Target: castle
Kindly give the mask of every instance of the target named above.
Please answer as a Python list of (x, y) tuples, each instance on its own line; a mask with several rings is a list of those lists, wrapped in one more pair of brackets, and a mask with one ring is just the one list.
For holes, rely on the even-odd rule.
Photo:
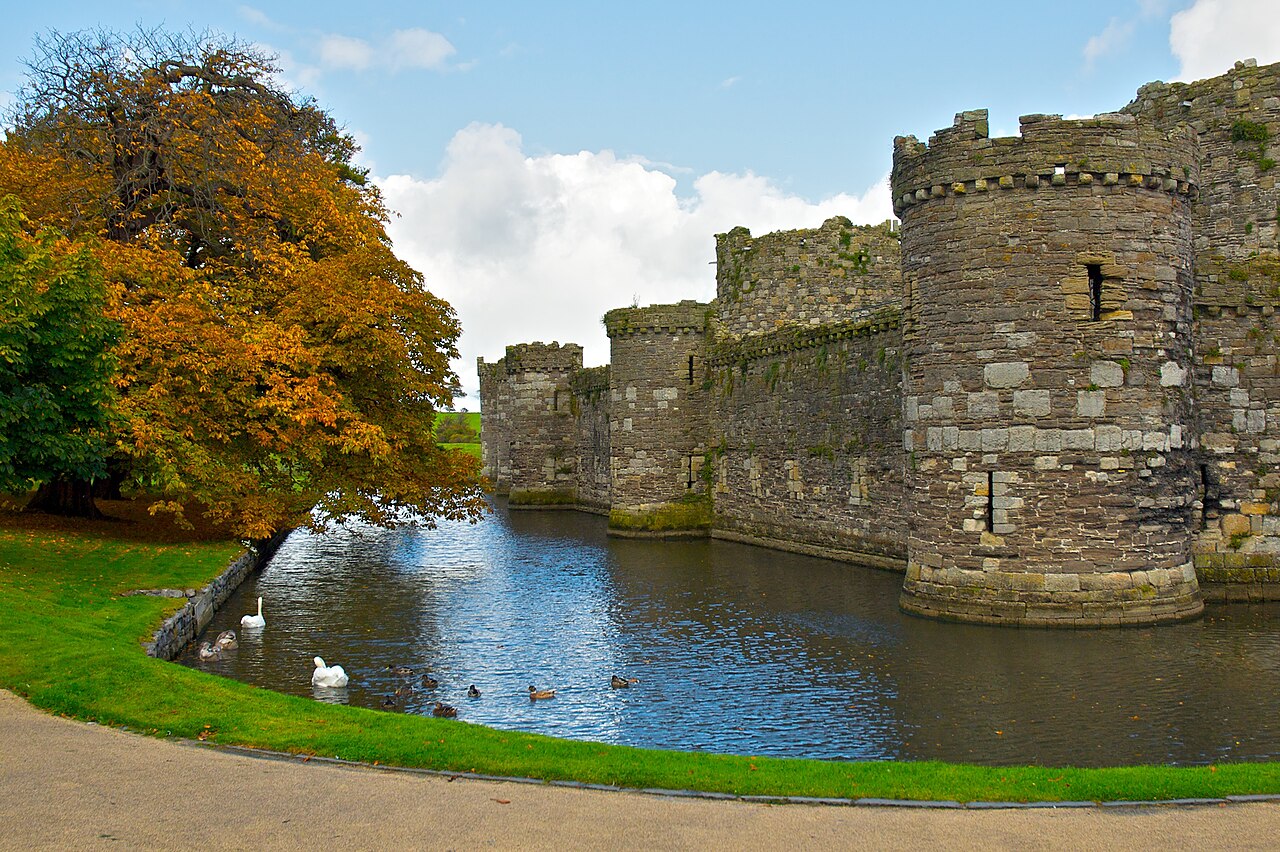
[(1280, 599), (1280, 319), (1280, 192), (1272, 142), (1280, 132), (1280, 66), (1246, 62), (1217, 78), (1186, 84), (1149, 83), (1122, 111), (1079, 120), (1024, 115), (1019, 137), (989, 139), (986, 110), (966, 112), (924, 144), (912, 137), (895, 138), (891, 187), (899, 225), (855, 226), (837, 217), (816, 228), (754, 237), (744, 227), (716, 236), (717, 292), (714, 302), (621, 308), (605, 314), (612, 364), (584, 370), (579, 345), (511, 345), (495, 364), (479, 359), (484, 470), (512, 507), (570, 506), (605, 514), (617, 535), (707, 535), (903, 571), (902, 608), (913, 613), (961, 621), (1052, 626), (1150, 624), (1196, 617), (1207, 599)]

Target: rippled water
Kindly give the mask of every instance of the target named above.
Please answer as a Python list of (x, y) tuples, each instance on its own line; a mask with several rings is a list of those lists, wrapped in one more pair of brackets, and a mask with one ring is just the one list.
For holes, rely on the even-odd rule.
[[(443, 524), (436, 531), (363, 529), (320, 536), (294, 533), (263, 573), (247, 582), (215, 617), (202, 639), (231, 627), (241, 634), (241, 648), (212, 663), (185, 656), (183, 663), (283, 692), (375, 708), (404, 681), (385, 669), (392, 663), (430, 669), (440, 687), (412, 692), (388, 712), (428, 713), (437, 699), (458, 706), (459, 718), (499, 728), (645, 747), (839, 759), (938, 759), (992, 764), (1101, 765), (1280, 759), (1280, 606), (1211, 606), (1199, 622), (1148, 629), (1054, 631), (943, 624), (903, 615), (897, 608), (898, 574), (719, 541), (636, 541), (606, 537), (604, 519), (573, 512), (507, 512), (501, 507), (480, 525)], [(309, 682), (314, 654), (345, 667), (352, 681), (344, 690), (313, 690)], [(258, 634), (239, 630), (239, 620), (262, 594), (268, 626)], [(554, 700), (529, 702), (529, 684), (558, 690)], [(628, 690), (609, 689), (614, 673), (641, 679)], [(483, 692), (477, 700), (465, 696), (470, 683)]]

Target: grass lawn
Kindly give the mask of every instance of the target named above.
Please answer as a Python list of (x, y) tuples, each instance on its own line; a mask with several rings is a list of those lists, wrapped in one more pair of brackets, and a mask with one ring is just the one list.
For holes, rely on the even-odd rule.
[(937, 763), (837, 762), (743, 757), (642, 750), (494, 730), (471, 724), (331, 705), (279, 694), (146, 657), (139, 645), (182, 601), (120, 594), (134, 588), (199, 587), (221, 571), (239, 549), (208, 530), (183, 533), (136, 515), (127, 504), (111, 503), (106, 511), (133, 514), (132, 520), (85, 523), (0, 513), (0, 684), (48, 711), (150, 733), (388, 764), (550, 779), (567, 779), (631, 787), (688, 788), (742, 794), (959, 800), (1143, 800), (1280, 792), (1280, 764), (1230, 764), (1191, 768), (1145, 767), (1102, 769), (991, 768)]
[(481, 445), (478, 443), (445, 443), (440, 445), (447, 449), (461, 451), (472, 455), (479, 460), (482, 457), (481, 452)]

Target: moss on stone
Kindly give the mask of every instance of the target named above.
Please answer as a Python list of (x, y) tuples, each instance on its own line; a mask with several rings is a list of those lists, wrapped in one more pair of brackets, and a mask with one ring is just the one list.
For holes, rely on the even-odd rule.
[(509, 506), (536, 506), (573, 505), (577, 503), (576, 489), (567, 488), (565, 489), (518, 489), (512, 490), (509, 496)]
[(609, 516), (609, 526), (614, 529), (633, 531), (654, 532), (710, 529), (712, 514), (712, 507), (710, 499), (702, 497), (696, 500), (668, 503), (658, 508), (641, 512), (632, 512), (621, 509), (613, 509)]

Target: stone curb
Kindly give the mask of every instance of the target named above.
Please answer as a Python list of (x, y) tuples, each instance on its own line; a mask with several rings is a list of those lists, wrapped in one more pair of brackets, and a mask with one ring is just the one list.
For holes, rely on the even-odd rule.
[(561, 780), (553, 780), (375, 764), (320, 756), (313, 756), (179, 738), (170, 738), (171, 742), (196, 748), (224, 752), (259, 759), (298, 763), (317, 763), (347, 769), (442, 777), (450, 781), (457, 779), (545, 786), (618, 793), (629, 793), (676, 799), (694, 799), (750, 803), (848, 807), (883, 807), (942, 810), (1027, 810), (1096, 808), (1117, 809), (1144, 809), (1219, 806), (1267, 802), (1280, 803), (1280, 794), (1234, 794), (1219, 798), (1188, 798), (1164, 800), (1068, 801), (1044, 801), (1040, 802), (915, 800), (883, 798), (833, 798), (779, 795), (748, 795), (680, 789), (646, 788), (631, 788), (613, 785)]

